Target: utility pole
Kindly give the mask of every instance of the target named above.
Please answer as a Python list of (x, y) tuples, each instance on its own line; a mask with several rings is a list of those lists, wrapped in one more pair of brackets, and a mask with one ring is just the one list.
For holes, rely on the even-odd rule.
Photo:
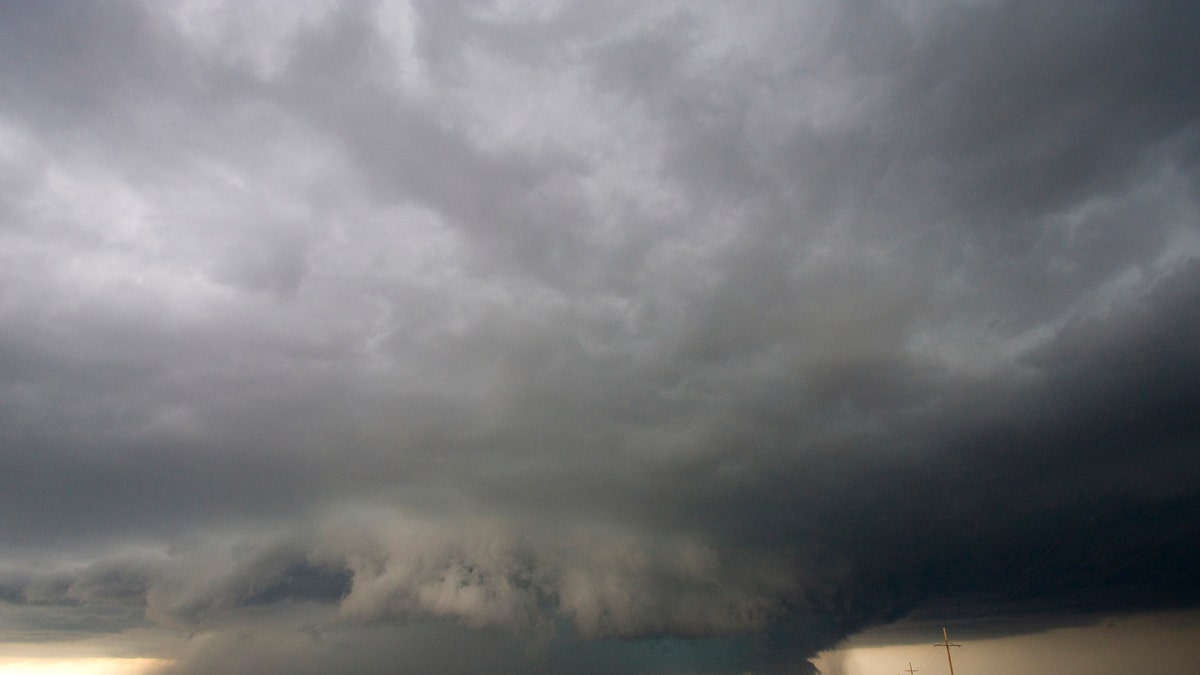
[(903, 671), (909, 673), (909, 675), (913, 675), (916, 671), (917, 673), (919, 669), (914, 669), (910, 661), (908, 665), (909, 667)]
[(940, 643), (935, 643), (934, 646), (941, 646), (946, 648), (947, 657), (950, 670), (950, 675), (954, 675), (953, 667), (950, 650), (950, 647), (960, 647), (960, 644), (950, 642), (948, 636), (945, 626), (943, 628), (943, 633), (944, 641)]

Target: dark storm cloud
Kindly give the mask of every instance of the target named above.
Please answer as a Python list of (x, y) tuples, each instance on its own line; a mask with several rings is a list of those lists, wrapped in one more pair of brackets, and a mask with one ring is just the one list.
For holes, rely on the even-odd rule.
[(381, 672), (403, 662), (420, 671), (729, 672), (802, 669), (808, 656), (865, 627), (894, 620), (988, 619), (1028, 613), (1061, 624), (1089, 611), (1193, 607), (1200, 597), (1194, 537), (1199, 515), (1200, 189), (1199, 11), (1186, 2), (1147, 9), (1132, 3), (806, 3), (773, 8), (661, 3), (118, 4), (10, 3), (4, 8), (0, 116), (0, 542), (0, 602), (22, 635), (107, 633), (147, 622), (195, 634), (177, 672)]

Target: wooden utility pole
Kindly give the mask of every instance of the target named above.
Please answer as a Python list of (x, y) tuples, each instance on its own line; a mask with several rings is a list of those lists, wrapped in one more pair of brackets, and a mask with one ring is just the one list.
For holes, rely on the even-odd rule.
[(909, 667), (903, 671), (909, 673), (909, 675), (913, 675), (913, 673), (918, 672), (919, 669), (913, 669), (912, 665), (910, 661), (908, 665)]
[(943, 633), (944, 641), (941, 643), (937, 643), (933, 646), (941, 646), (946, 648), (947, 657), (950, 670), (950, 675), (954, 675), (952, 660), (951, 658), (950, 647), (960, 647), (960, 644), (950, 642), (948, 636), (945, 626), (943, 628)]

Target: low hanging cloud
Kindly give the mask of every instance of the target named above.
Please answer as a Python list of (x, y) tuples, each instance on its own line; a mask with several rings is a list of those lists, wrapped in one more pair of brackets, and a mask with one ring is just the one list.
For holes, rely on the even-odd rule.
[(781, 559), (724, 559), (715, 548), (683, 537), (665, 541), (621, 532), (598, 530), (537, 539), (498, 522), (438, 523), (374, 514), (340, 521), (307, 536), (273, 541), (238, 541), (222, 546), (208, 542), (169, 553), (104, 559), (80, 568), (7, 581), (8, 600), (27, 605), (133, 604), (145, 607), (149, 619), (186, 629), (237, 622), (239, 609), (294, 603), (330, 605), (329, 626), (383, 623), (428, 617), (452, 619), (472, 628), (500, 628), (532, 643), (553, 636), (555, 618), (569, 618), (577, 632), (586, 639), (670, 634), (697, 637), (756, 631), (783, 613), (778, 599), (797, 588), (791, 572)]

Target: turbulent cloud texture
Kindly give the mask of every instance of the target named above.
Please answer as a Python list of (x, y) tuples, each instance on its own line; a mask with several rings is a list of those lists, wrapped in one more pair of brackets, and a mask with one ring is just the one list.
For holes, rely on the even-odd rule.
[(193, 635), (168, 672), (771, 672), (809, 668), (807, 658), (858, 630), (894, 621), (1028, 616), (1066, 624), (1089, 612), (1195, 607), (1200, 600), (1200, 422), (1200, 8), (1188, 2), (735, 2), (136, 2), (0, 4), (0, 640), (64, 640), (143, 628)]

